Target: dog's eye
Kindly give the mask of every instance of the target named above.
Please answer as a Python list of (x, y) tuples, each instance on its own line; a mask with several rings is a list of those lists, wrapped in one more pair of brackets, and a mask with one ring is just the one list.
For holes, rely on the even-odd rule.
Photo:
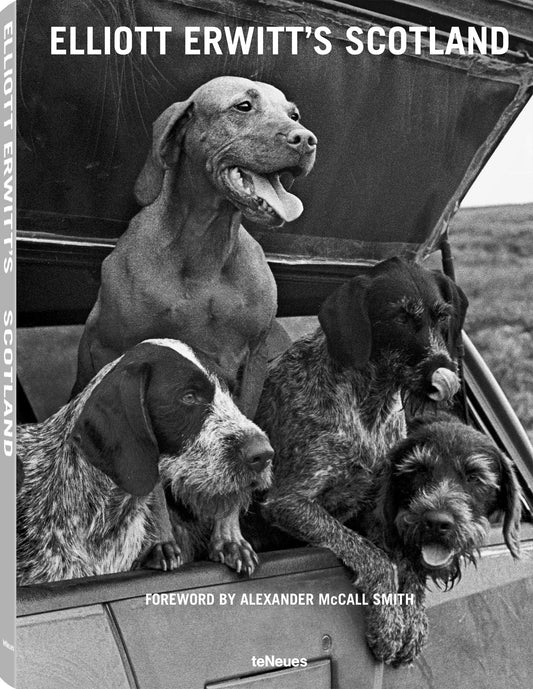
[(252, 107), (252, 103), (251, 102), (247, 100), (237, 104), (234, 106), (238, 111), (243, 112), (247, 112), (251, 111)]
[(412, 315), (405, 311), (401, 311), (403, 312), (398, 313), (395, 319), (399, 324), (404, 325), (413, 324), (414, 320)]
[(467, 471), (465, 474), (465, 479), (467, 483), (475, 483), (478, 481), (479, 477), (478, 473), (474, 471)]
[(300, 120), (300, 116), (299, 113), (295, 112), (290, 115), (290, 118), (295, 121), (299, 121)]
[(187, 405), (192, 405), (201, 403), (203, 400), (201, 396), (198, 392), (194, 391), (186, 391), (181, 397), (181, 402)]
[(451, 307), (448, 305), (440, 304), (430, 310), (430, 314), (433, 321), (442, 327), (448, 324), (450, 320), (451, 314)]

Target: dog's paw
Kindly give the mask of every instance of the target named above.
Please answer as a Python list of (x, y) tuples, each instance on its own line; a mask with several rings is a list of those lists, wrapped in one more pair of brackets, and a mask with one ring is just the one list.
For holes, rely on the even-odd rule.
[(251, 576), (259, 562), (257, 555), (250, 544), (242, 538), (238, 540), (227, 540), (217, 539), (211, 542), (209, 550), (209, 556), (211, 560), (222, 563), (233, 569), (238, 573), (242, 573)]
[(425, 611), (421, 610), (418, 614), (405, 622), (403, 634), (402, 645), (396, 656), (392, 662), (392, 666), (408, 665), (412, 664), (420, 654), (427, 640), (428, 634), (428, 623)]
[(165, 571), (171, 571), (177, 569), (182, 563), (181, 551), (175, 540), (171, 540), (161, 543), (151, 545), (140, 553), (139, 557), (134, 562), (132, 569), (139, 569), (143, 568), (160, 570)]
[(403, 643), (403, 619), (396, 606), (389, 606), (371, 605), (365, 608), (366, 614), (366, 635), (368, 646), (376, 659), (387, 664), (394, 664), (402, 649)]

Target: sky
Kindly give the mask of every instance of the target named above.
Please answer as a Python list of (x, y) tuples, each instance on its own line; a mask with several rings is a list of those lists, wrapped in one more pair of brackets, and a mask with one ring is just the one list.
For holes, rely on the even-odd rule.
[(533, 99), (531, 99), (512, 126), (480, 174), (463, 201), (461, 206), (479, 206), (529, 203), (533, 202)]

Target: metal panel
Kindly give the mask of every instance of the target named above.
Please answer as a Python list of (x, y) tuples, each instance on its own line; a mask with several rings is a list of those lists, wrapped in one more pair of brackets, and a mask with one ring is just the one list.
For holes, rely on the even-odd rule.
[[(19, 587), (18, 593), (17, 616), (26, 616), (58, 609), (65, 609), (82, 605), (89, 606), (96, 603), (130, 599), (143, 596), (147, 592), (183, 591), (189, 589), (219, 586), (232, 586), (242, 581), (241, 577), (224, 565), (204, 562), (197, 562), (185, 565), (176, 572), (165, 573), (148, 570), (139, 570), (117, 574), (28, 586)], [(260, 566), (254, 574), (254, 581), (259, 582), (267, 581), (272, 578), (289, 577), (296, 574), (323, 570), (328, 577), (334, 568), (340, 570), (335, 576), (340, 576), (344, 570), (331, 551), (326, 549), (306, 547), (293, 550), (280, 551), (261, 554)]]
[[(318, 605), (319, 593), (354, 593), (348, 573), (342, 567), (327, 570), (262, 579), (241, 580), (222, 588), (214, 587), (194, 588), (195, 593), (213, 594), (214, 604), (146, 605), (144, 598), (119, 601), (111, 606), (139, 685), (145, 689), (204, 689), (206, 682), (216, 683), (231, 677), (242, 677), (260, 670), (253, 667), (253, 656), (273, 656), (283, 658), (305, 658), (309, 661), (327, 658), (331, 660), (332, 672), (331, 686), (335, 689), (346, 689), (354, 685), (354, 677), (359, 687), (372, 687), (376, 671), (376, 665), (366, 647), (363, 616), (359, 607), (348, 605)], [(289, 593), (314, 594), (314, 604), (288, 606), (242, 604), (242, 595)], [(218, 593), (237, 595), (233, 605), (220, 605)]]
[(17, 619), (17, 689), (130, 689), (135, 685), (130, 683), (107, 616), (100, 605), (34, 615)]
[(532, 686), (533, 648), (533, 575), (517, 582), (458, 599), (445, 601), (429, 611), (430, 638), (427, 646), (413, 668), (385, 669), (383, 689), (479, 689), (484, 686), (493, 689), (527, 689)]
[[(121, 666), (118, 652), (114, 654), (109, 627), (95, 601), (114, 601), (111, 630), (116, 629), (116, 644), (125, 644), (141, 687), (148, 689), (203, 689), (205, 679), (214, 682), (247, 675), (259, 670), (251, 667), (251, 656), (274, 654), (278, 657), (326, 658), (331, 661), (332, 687), (338, 689), (379, 687), (381, 667), (370, 659), (363, 634), (363, 621), (360, 608), (347, 606), (271, 608), (257, 606), (155, 607), (145, 606), (144, 593), (190, 591), (218, 594), (288, 591), (307, 592), (353, 592), (347, 572), (328, 551), (307, 548), (263, 555), (256, 579), (244, 580), (220, 565), (197, 563), (172, 574), (130, 573), (21, 589), (18, 649), (21, 672), (21, 689), (90, 689), (110, 686), (106, 684), (83, 685), (88, 667), (94, 672), (102, 670), (113, 681), (116, 672), (107, 664)], [(479, 567), (467, 566), (460, 585), (447, 592), (431, 591), (427, 601), (430, 612), (430, 643), (414, 669), (387, 670), (386, 689), (421, 689), (429, 676), (439, 677), (433, 686), (439, 689), (454, 689), (458, 686), (493, 686), (484, 679), (476, 659), (483, 652), (484, 673), (493, 673), (500, 688), (510, 667), (500, 665), (495, 647), (499, 639), (517, 666), (517, 677), (532, 660), (531, 632), (533, 616), (533, 541), (523, 542), (523, 559), (515, 563), (504, 546), (483, 548)], [(458, 648), (462, 671), (481, 680), (478, 685), (463, 685), (454, 671), (447, 675), (450, 656), (454, 658)], [(38, 614), (43, 610), (83, 605), (87, 608)], [(58, 683), (58, 671), (65, 680), (76, 677), (74, 684)], [(463, 635), (472, 654), (463, 654)], [(50, 684), (41, 684), (41, 676), (51, 677)], [(461, 643), (454, 647), (456, 629)], [(474, 652), (471, 645), (488, 647)], [(463, 619), (469, 620), (467, 629), (461, 627)], [(532, 539), (530, 527), (523, 536)], [(528, 687), (517, 682), (508, 687)], [(491, 618), (482, 625), (484, 613)], [(128, 686), (117, 682), (116, 689)], [(311, 681), (305, 687), (316, 687)]]
[(309, 689), (331, 689), (331, 664), (329, 660), (310, 662), (307, 667), (303, 668), (271, 672), (253, 677), (206, 685), (206, 689)]

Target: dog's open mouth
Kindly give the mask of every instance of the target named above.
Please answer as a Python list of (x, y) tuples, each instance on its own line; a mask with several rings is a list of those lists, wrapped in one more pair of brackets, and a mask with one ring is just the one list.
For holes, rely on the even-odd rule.
[(429, 570), (439, 570), (448, 568), (451, 564), (456, 554), (454, 550), (440, 543), (427, 543), (421, 547), (421, 559), (425, 568)]
[(290, 187), (294, 179), (296, 173), (290, 170), (284, 170), (267, 174), (261, 174), (239, 167), (229, 167), (224, 170), (222, 177), (225, 184), (242, 207), (243, 211), (255, 220), (259, 216), (266, 214), (276, 220), (290, 222), (298, 218), (303, 211), (303, 205), (300, 199), (287, 191), (286, 187)]

